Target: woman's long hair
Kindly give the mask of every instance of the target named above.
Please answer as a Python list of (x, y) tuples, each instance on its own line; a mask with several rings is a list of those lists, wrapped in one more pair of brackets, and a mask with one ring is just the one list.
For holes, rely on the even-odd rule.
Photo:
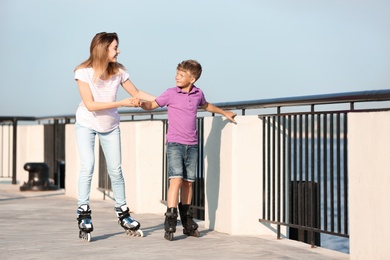
[(118, 37), (116, 33), (112, 33), (100, 32), (102, 33), (97, 33), (94, 37), (91, 42), (90, 49), (90, 55), (88, 59), (76, 67), (75, 70), (82, 68), (86, 68), (91, 67), (93, 68), (94, 72), (93, 80), (96, 81), (101, 78), (104, 74), (109, 78), (118, 73), (120, 68), (125, 69), (123, 65), (117, 62), (108, 62), (108, 48), (111, 43), (116, 40), (119, 46), (119, 41)]

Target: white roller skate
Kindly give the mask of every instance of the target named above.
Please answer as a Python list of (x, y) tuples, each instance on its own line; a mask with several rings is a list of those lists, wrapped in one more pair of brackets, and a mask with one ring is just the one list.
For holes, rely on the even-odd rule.
[(140, 223), (131, 217), (127, 205), (123, 205), (119, 207), (115, 207), (115, 211), (117, 215), (118, 219), (118, 224), (122, 226), (125, 229), (126, 235), (131, 236), (142, 237), (144, 236), (143, 232), (140, 228)]
[(92, 238), (91, 235), (92, 230), (93, 232), (93, 225), (91, 219), (91, 211), (89, 205), (85, 205), (78, 206), (77, 212), (78, 216), (77, 221), (78, 219), (79, 234), (79, 238), (85, 241), (90, 242)]

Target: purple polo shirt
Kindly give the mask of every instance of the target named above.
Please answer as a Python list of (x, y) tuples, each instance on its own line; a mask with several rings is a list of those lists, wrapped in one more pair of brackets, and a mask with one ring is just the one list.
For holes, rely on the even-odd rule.
[(169, 88), (155, 100), (160, 107), (166, 106), (168, 111), (168, 132), (166, 136), (168, 142), (176, 142), (181, 144), (192, 145), (198, 143), (198, 138), (196, 126), (197, 108), (207, 103), (203, 93), (199, 88), (193, 86), (189, 93), (182, 91), (179, 87)]

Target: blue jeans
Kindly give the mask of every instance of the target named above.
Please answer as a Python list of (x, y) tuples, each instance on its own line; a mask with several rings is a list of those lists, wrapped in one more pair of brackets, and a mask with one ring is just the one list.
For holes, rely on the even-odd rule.
[(89, 204), (91, 185), (94, 169), (95, 158), (94, 154), (95, 140), (96, 135), (98, 135), (106, 160), (108, 173), (110, 177), (115, 200), (115, 206), (117, 207), (126, 204), (124, 179), (122, 174), (121, 161), (121, 139), (119, 127), (110, 132), (104, 133), (100, 133), (86, 127), (76, 124), (76, 135), (80, 159), (81, 164), (80, 169), (80, 173), (78, 181), (78, 206), (85, 204)]
[(198, 157), (198, 145), (186, 145), (173, 142), (169, 142), (171, 143), (167, 143), (167, 159), (168, 173), (169, 179), (174, 178), (181, 178), (186, 181), (190, 182), (194, 182), (196, 177), (196, 173)]

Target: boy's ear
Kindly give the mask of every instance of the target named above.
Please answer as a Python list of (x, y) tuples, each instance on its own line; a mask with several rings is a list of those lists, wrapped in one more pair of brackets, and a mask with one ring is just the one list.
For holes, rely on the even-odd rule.
[(195, 77), (191, 77), (191, 81), (190, 79), (191, 84), (194, 84), (196, 82), (196, 78)]

